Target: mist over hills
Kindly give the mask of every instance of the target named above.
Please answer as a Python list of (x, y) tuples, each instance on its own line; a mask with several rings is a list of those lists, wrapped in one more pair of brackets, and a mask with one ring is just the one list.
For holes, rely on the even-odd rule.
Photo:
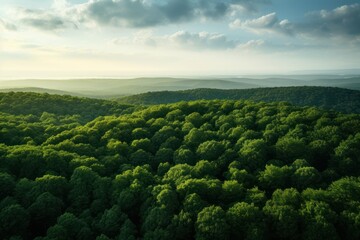
[(25, 92), (40, 93), (44, 93), (61, 95), (80, 96), (80, 94), (73, 93), (71, 92), (58, 90), (43, 88), (34, 87), (22, 88), (18, 87), (20, 88), (10, 88), (0, 89), (0, 92), (6, 93), (7, 92)]
[(110, 98), (122, 96), (149, 92), (152, 91), (169, 91), (186, 90), (200, 88), (227, 89), (245, 89), (254, 88), (277, 87), (304, 86), (316, 86), (337, 87), (360, 90), (360, 77), (351, 75), (283, 75), (281, 76), (264, 76), (242, 77), (231, 77), (183, 78), (173, 78), (169, 77), (151, 78), (115, 79), (90, 79), (44, 80), (14, 80), (0, 81), (0, 91), (25, 91), (36, 92), (57, 93), (53, 91), (60, 91), (59, 94), (65, 94), (77, 96), (83, 96), (99, 98)]

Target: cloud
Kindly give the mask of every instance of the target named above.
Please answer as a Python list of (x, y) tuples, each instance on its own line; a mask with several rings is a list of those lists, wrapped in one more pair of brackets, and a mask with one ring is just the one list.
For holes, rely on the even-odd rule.
[(70, 5), (67, 0), (53, 0), (52, 8), (55, 9), (60, 10), (68, 8)]
[(215, 20), (229, 15), (237, 7), (247, 11), (255, 11), (259, 5), (264, 4), (269, 2), (269, 0), (175, 0), (89, 0), (84, 3), (78, 4), (71, 4), (66, 0), (54, 0), (51, 8), (45, 10), (41, 9), (17, 8), (15, 16), (22, 24), (42, 30), (49, 31), (77, 27), (77, 25), (94, 26), (106, 26), (136, 28), (141, 28), (203, 20)]
[(153, 31), (149, 30), (141, 30), (137, 32), (131, 37), (122, 37), (114, 39), (111, 41), (113, 44), (120, 45), (127, 45), (131, 44), (148, 46), (149, 47), (153, 47), (157, 46), (159, 39), (162, 39), (162, 37), (157, 37), (153, 36)]
[(265, 41), (260, 39), (256, 40), (249, 40), (248, 42), (240, 44), (237, 46), (241, 49), (246, 49), (246, 50), (250, 49), (252, 49), (250, 50), (255, 49), (264, 45), (265, 43)]
[(301, 22), (291, 22), (287, 19), (279, 20), (275, 12), (253, 19), (242, 21), (238, 18), (229, 24), (231, 28), (237, 28), (246, 29), (258, 33), (279, 33), (289, 35), (301, 35), (313, 38), (345, 38), (349, 39), (360, 38), (360, 4), (354, 4), (352, 5), (345, 5), (329, 11), (323, 10), (307, 14), (305, 20)]
[(230, 10), (232, 6), (237, 5), (249, 10), (255, 10), (257, 5), (267, 2), (266, 0), (185, 0), (92, 0), (74, 8), (74, 11), (78, 13), (80, 19), (84, 21), (92, 21), (100, 25), (104, 25), (139, 28), (170, 24), (174, 23), (187, 22), (197, 19), (217, 19), (225, 16)]
[(255, 19), (248, 20), (244, 21), (242, 21), (239, 19), (234, 20), (230, 25), (231, 28), (241, 28), (248, 29), (254, 32), (259, 33), (268, 32), (272, 33), (275, 32), (284, 34), (288, 35), (292, 35), (293, 33), (293, 24), (291, 24), (289, 20), (285, 19), (283, 20), (279, 20), (275, 12), (268, 14)]
[(339, 36), (352, 38), (353, 37), (360, 37), (360, 4), (354, 4), (352, 5), (345, 5), (334, 9), (330, 11), (323, 10), (316, 12), (312, 12), (307, 15), (308, 19), (305, 23), (298, 24), (299, 31), (319, 37), (335, 37)]
[(17, 29), (16, 25), (15, 25), (0, 18), (0, 29), (2, 29), (12, 31), (16, 31)]
[(256, 12), (257, 11), (257, 7), (261, 4), (270, 4), (271, 2), (271, 0), (255, 0), (251, 1), (247, 0), (234, 0), (232, 1), (231, 1), (233, 6), (240, 6), (242, 8), (247, 10), (248, 11)]
[(21, 8), (17, 8), (19, 9), (16, 9), (16, 16), (19, 22), (25, 25), (42, 30), (47, 31), (54, 31), (62, 29), (71, 28), (77, 28), (76, 24), (69, 20), (59, 15), (52, 12), (53, 11), (37, 10)]
[(137, 45), (141, 45), (150, 47), (154, 47), (159, 46), (171, 48), (176, 48), (196, 50), (220, 50), (233, 49), (237, 47), (239, 43), (238, 41), (230, 40), (223, 34), (215, 33), (203, 32), (193, 33), (186, 31), (178, 31), (172, 34), (159, 36), (153, 35), (152, 31), (145, 30), (141, 30), (133, 35), (132, 37), (124, 37), (115, 39), (111, 42), (118, 45), (134, 44)]
[(190, 33), (186, 31), (178, 31), (168, 37), (168, 40), (176, 45), (183, 47), (189, 48), (202, 49), (210, 49), (214, 50), (229, 49), (235, 48), (238, 44), (236, 42), (228, 39), (225, 35), (216, 33), (201, 32), (197, 33)]

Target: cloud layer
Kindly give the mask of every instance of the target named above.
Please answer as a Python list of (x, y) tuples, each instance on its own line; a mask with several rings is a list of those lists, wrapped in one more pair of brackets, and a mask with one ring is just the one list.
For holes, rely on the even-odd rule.
[(249, 11), (254, 11), (258, 5), (268, 2), (268, 0), (214, 0), (210, 1), (206, 0), (89, 0), (87, 3), (71, 5), (65, 0), (55, 0), (51, 9), (44, 10), (34, 9), (18, 8), (15, 14), (17, 19), (22, 23), (45, 31), (76, 27), (75, 23), (79, 24), (90, 23), (100, 26), (108, 26), (134, 28), (142, 28), (200, 20), (208, 19), (213, 20), (221, 18), (227, 15), (234, 6), (238, 6)]
[(251, 30), (255, 32), (277, 32), (289, 35), (293, 35), (293, 26), (290, 22), (290, 21), (286, 19), (282, 20), (279, 20), (275, 12), (268, 14), (255, 19), (247, 20), (246, 21), (242, 21), (239, 19), (234, 20), (230, 25), (231, 28), (243, 28)]
[(227, 49), (231, 49), (237, 47), (237, 43), (228, 39), (225, 35), (221, 34), (204, 32), (194, 33), (190, 33), (186, 31), (179, 31), (167, 37), (171, 42), (176, 44), (176, 45), (188, 48), (201, 49), (211, 49), (216, 50)]
[(71, 18), (64, 17), (57, 13), (49, 11), (20, 8), (17, 8), (16, 13), (17, 17), (20, 23), (29, 26), (42, 30), (47, 31), (55, 31), (60, 29), (73, 28), (77, 28), (76, 24), (69, 19)]
[(338, 36), (351, 37), (360, 36), (360, 4), (355, 4), (351, 5), (346, 5), (342, 6), (330, 11), (323, 10), (318, 12), (314, 12), (309, 14), (308, 15), (309, 20), (303, 24), (299, 24), (298, 27), (300, 31), (311, 34), (321, 37)]
[(236, 41), (228, 39), (225, 35), (217, 33), (204, 32), (206, 31), (195, 33), (182, 30), (169, 35), (159, 36), (153, 35), (151, 31), (140, 31), (130, 38), (126, 37), (113, 40), (113, 43), (120, 45), (125, 44), (140, 44), (146, 46), (154, 47), (159, 46), (173, 48), (178, 48), (196, 50), (221, 50), (232, 49), (236, 48), (240, 44)]
[(0, 18), (0, 29), (9, 30), (9, 31), (13, 31), (17, 30), (17, 29), (16, 25), (15, 25)]
[(254, 10), (258, 4), (268, 2), (265, 0), (215, 0), (210, 1), (206, 0), (134, 0), (94, 0), (82, 5), (77, 11), (77, 12), (83, 19), (94, 22), (100, 25), (107, 25), (138, 28), (169, 24), (174, 23), (187, 22), (196, 19), (217, 19), (226, 15), (231, 7), (231, 6), (238, 5), (249, 10)]
[[(17, 9), (16, 16), (18, 23), (46, 31), (51, 31), (69, 28), (75, 28), (82, 25), (123, 27), (130, 28), (142, 28), (155, 27), (161, 25), (176, 24), (184, 22), (196, 21), (200, 21), (204, 19), (213, 20), (226, 17), (231, 18), (230, 13), (235, 7), (240, 7), (249, 11), (254, 10), (260, 4), (265, 4), (269, 0), (151, 0), (89, 0), (87, 3), (71, 5), (64, 0), (56, 0), (52, 9), (44, 10), (38, 10), (21, 8)], [(264, 33), (279, 33), (290, 36), (301, 35), (305, 35), (316, 38), (331, 37), (340, 37), (351, 38), (360, 36), (360, 4), (354, 4), (352, 5), (345, 5), (332, 10), (323, 10), (307, 14), (303, 20), (298, 22), (292, 22), (287, 19), (280, 19), (275, 12), (264, 15), (258, 18), (245, 20), (237, 19), (233, 20), (230, 24), (230, 28), (245, 29), (259, 34)], [(4, 28), (10, 30), (17, 29), (14, 25), (0, 20), (0, 25)], [(217, 41), (223, 41), (224, 36), (210, 36)], [(196, 36), (185, 36), (191, 39), (196, 39)], [(203, 37), (197, 36), (199, 42)]]
[(250, 30), (259, 33), (279, 33), (289, 35), (304, 35), (315, 38), (326, 38), (330, 37), (351, 38), (360, 38), (360, 4), (355, 4), (351, 5), (345, 5), (329, 11), (323, 10), (307, 14), (303, 22), (291, 22), (287, 19), (279, 20), (275, 12), (254, 19), (242, 21), (237, 19), (230, 23), (230, 27)]

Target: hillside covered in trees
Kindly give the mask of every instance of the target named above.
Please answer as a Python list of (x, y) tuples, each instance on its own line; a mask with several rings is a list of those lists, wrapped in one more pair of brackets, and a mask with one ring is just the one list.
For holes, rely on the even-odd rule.
[(0, 239), (34, 239), (39, 240), (62, 239), (130, 240), (143, 239), (195, 239), (199, 240), (266, 239), (360, 239), (360, 115), (321, 110), (314, 107), (298, 107), (285, 103), (260, 103), (244, 100), (202, 100), (144, 107), (136, 107), (108, 101), (43, 94), (29, 94), (12, 93), (0, 95)]
[(339, 88), (325, 87), (278, 87), (274, 88), (237, 89), (226, 90), (218, 89), (195, 89), (180, 91), (170, 91), (150, 92), (121, 98), (120, 102), (131, 104), (144, 104), (148, 105), (155, 104), (173, 103), (181, 101), (206, 100), (222, 99), (233, 100), (248, 99), (248, 100), (269, 102), (282, 101), (290, 102), (292, 104), (302, 106), (313, 106), (340, 111), (346, 113), (360, 113), (360, 91)]
[(125, 104), (121, 104), (114, 101), (109, 101), (97, 99), (73, 97), (71, 96), (51, 95), (46, 93), (42, 94), (30, 92), (10, 92), (8, 93), (0, 93), (0, 112), (18, 115), (25, 115), (30, 114), (39, 116), (44, 113), (65, 116), (76, 116), (83, 122), (89, 121), (99, 116), (110, 115), (117, 115), (128, 112), (128, 113), (133, 111), (134, 107), (133, 105)]

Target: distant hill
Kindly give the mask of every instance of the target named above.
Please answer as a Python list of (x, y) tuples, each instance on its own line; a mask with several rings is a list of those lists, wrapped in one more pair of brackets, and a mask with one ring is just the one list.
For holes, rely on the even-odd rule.
[(22, 92), (9, 92), (7, 93), (0, 93), (0, 112), (16, 115), (23, 115), (30, 114), (40, 116), (45, 112), (58, 115), (77, 115), (81, 116), (80, 122), (87, 122), (99, 116), (112, 115), (118, 115), (131, 112), (136, 108), (133, 106), (112, 101), (97, 99), (59, 95), (55, 95), (44, 93)]
[(101, 98), (105, 98), (142, 93), (150, 91), (161, 91), (168, 90), (173, 91), (180, 90), (184, 90), (196, 88), (208, 88), (231, 89), (243, 89), (259, 87), (259, 85), (246, 82), (218, 79), (199, 79), (177, 78), (136, 78), (132, 79), (79, 79), (57, 80), (22, 80), (0, 81), (0, 87), (5, 91), (9, 89), (18, 91), (20, 89), (28, 89), (32, 92), (38, 92), (42, 89), (48, 89), (42, 92), (50, 93), (49, 90), (56, 90), (74, 95)]
[[(262, 88), (267, 87), (315, 86), (334, 87), (339, 87), (357, 90), (360, 90), (360, 76), (354, 76), (289, 76), (264, 76), (242, 77), (225, 77), (183, 78), (161, 77), (122, 79), (78, 79), (56, 80), (52, 79), (42, 80), (31, 79), (27, 80), (18, 80), (0, 81), (0, 88), (3, 91), (14, 90), (12, 91), (28, 90), (32, 92), (42, 92), (90, 97), (95, 98), (110, 98), (156, 91), (172, 91), (185, 90), (197, 88), (236, 89)], [(52, 92), (54, 91), (62, 91), (60, 92)]]
[(225, 80), (230, 80), (234, 82), (238, 82), (250, 84), (255, 85), (259, 87), (279, 87), (298, 86), (304, 86), (311, 82), (312, 81), (308, 81), (290, 78), (278, 77), (273, 77), (269, 78), (260, 79), (250, 78), (230, 78)]
[(358, 76), (356, 77), (351, 77), (332, 79), (327, 78), (323, 79), (318, 79), (309, 81), (310, 84), (314, 85), (323, 86), (334, 85), (353, 84), (360, 83), (360, 77)]
[(338, 87), (343, 88), (351, 89), (356, 90), (360, 90), (360, 83), (347, 83), (349, 84), (344, 84), (338, 85)]
[(212, 89), (198, 89), (179, 91), (172, 91), (150, 92), (126, 97), (119, 99), (120, 102), (130, 104), (142, 104), (146, 105), (168, 103), (172, 103), (182, 101), (196, 100), (203, 99), (209, 100), (214, 99), (227, 99), (231, 100), (246, 99), (257, 101), (273, 102), (276, 101), (284, 101), (301, 106), (314, 106), (338, 111), (348, 113), (360, 113), (360, 91), (339, 88), (325, 87), (287, 87), (267, 88), (245, 89), (234, 89), (230, 90)]
[(27, 92), (40, 93), (44, 93), (62, 95), (78, 96), (82, 96), (78, 94), (66, 91), (57, 90), (53, 89), (41, 88), (33, 87), (30, 87), (26, 88), (10, 88), (0, 89), (0, 92)]

